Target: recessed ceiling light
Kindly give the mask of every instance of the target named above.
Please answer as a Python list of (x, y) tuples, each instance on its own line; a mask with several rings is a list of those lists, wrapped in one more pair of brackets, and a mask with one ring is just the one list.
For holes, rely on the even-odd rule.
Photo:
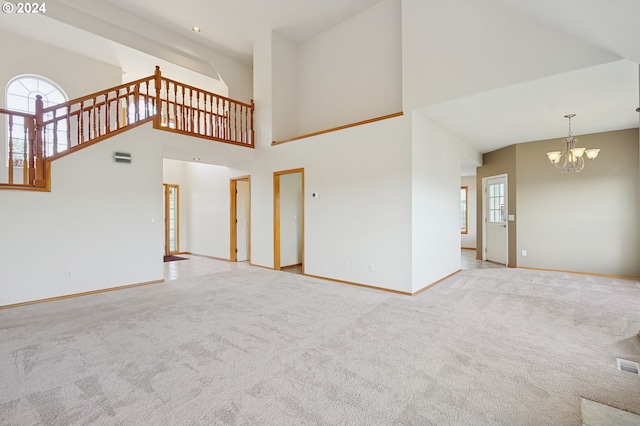
[(192, 26), (192, 31), (198, 33), (202, 32), (201, 31), (201, 29), (199, 27), (195, 26), (193, 28)]
[(202, 160), (198, 157), (193, 157), (193, 160), (195, 161), (199, 161)]

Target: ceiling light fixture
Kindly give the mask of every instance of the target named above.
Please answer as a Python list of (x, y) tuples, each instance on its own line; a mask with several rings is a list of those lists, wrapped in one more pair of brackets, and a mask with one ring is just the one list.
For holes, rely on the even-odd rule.
[(577, 173), (583, 170), (585, 162), (583, 157), (585, 153), (588, 159), (593, 160), (598, 156), (600, 149), (596, 149), (576, 148), (575, 145), (578, 139), (572, 136), (571, 127), (571, 120), (576, 114), (567, 114), (564, 117), (569, 119), (569, 125), (568, 136), (564, 140), (565, 146), (563, 151), (546, 152), (549, 160), (560, 173), (566, 173), (572, 171)]
[(195, 161), (199, 161), (202, 159), (198, 157), (193, 157), (193, 160)]
[(201, 29), (199, 27), (195, 26), (193, 28), (192, 26), (192, 31), (198, 33), (202, 32), (201, 31)]

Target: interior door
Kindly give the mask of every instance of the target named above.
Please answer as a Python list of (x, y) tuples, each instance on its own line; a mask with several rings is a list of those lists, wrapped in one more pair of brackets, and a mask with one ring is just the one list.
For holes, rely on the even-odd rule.
[(487, 178), (485, 185), (485, 226), (486, 238), (485, 242), (486, 256), (487, 260), (507, 265), (508, 261), (508, 252), (507, 189), (507, 180), (506, 176)]
[(248, 180), (238, 180), (236, 183), (236, 245), (237, 252), (236, 259), (238, 261), (245, 261), (249, 260), (249, 184)]
[(165, 255), (174, 255), (179, 253), (179, 186), (172, 184), (164, 184), (165, 222)]

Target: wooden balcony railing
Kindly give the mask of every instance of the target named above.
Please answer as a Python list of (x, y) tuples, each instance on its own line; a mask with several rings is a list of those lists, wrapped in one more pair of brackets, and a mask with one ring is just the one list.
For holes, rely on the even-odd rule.
[[(32, 115), (0, 109), (0, 114), (8, 116), (8, 174), (4, 184), (0, 175), (0, 186), (45, 187), (45, 160), (50, 161), (134, 127), (153, 120), (153, 128), (253, 148), (254, 144), (253, 115), (255, 105), (241, 102), (162, 77), (160, 70), (158, 66), (153, 75), (43, 109), (41, 97), (36, 98), (36, 114)], [(14, 171), (22, 166), (22, 179), (15, 179)]]
[(0, 182), (10, 188), (19, 188), (23, 186), (28, 186), (36, 188), (42, 188), (46, 187), (45, 176), (45, 164), (43, 158), (41, 135), (38, 130), (42, 126), (37, 113), (42, 111), (42, 102), (39, 95), (36, 104), (36, 114), (30, 114), (8, 110), (0, 108), (0, 114), (4, 119), (2, 123), (6, 125), (7, 145), (6, 175), (0, 177)]

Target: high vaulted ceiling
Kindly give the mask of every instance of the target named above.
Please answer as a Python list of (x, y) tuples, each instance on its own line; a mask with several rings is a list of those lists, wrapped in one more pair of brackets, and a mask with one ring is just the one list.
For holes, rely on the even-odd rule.
[[(573, 123), (575, 134), (588, 133), (638, 127), (638, 115), (634, 110), (639, 106), (638, 67), (640, 60), (640, 0), (482, 0), (483, 7), (508, 9), (524, 20), (579, 39), (600, 50), (609, 52), (614, 60), (587, 68), (559, 74), (550, 73), (533, 55), (530, 66), (539, 70), (530, 74), (547, 76), (513, 85), (505, 82), (504, 86), (487, 91), (482, 86), (465, 88), (466, 92), (432, 104), (425, 104), (419, 111), (451, 132), (468, 140), (482, 153), (513, 143), (560, 137), (566, 132), (566, 122), (562, 115), (569, 113), (578, 113)], [(138, 66), (144, 64), (146, 76), (152, 62), (160, 58), (168, 64), (175, 64), (212, 79), (219, 79), (217, 64), (224, 60), (221, 55), (251, 66), (254, 37), (264, 31), (275, 30), (296, 42), (303, 42), (382, 0), (184, 0), (180, 2), (160, 0), (48, 0), (46, 17), (0, 16), (0, 28), (25, 35), (119, 66), (136, 76)], [(435, 17), (443, 5), (448, 2), (430, 1)], [(467, 28), (451, 21), (451, 25), (464, 38)], [(494, 67), (509, 67), (509, 57)], [(492, 46), (486, 46), (488, 57), (495, 57), (491, 52)], [(202, 29), (200, 33), (190, 31), (195, 25)], [(447, 39), (441, 41), (446, 48)]]

